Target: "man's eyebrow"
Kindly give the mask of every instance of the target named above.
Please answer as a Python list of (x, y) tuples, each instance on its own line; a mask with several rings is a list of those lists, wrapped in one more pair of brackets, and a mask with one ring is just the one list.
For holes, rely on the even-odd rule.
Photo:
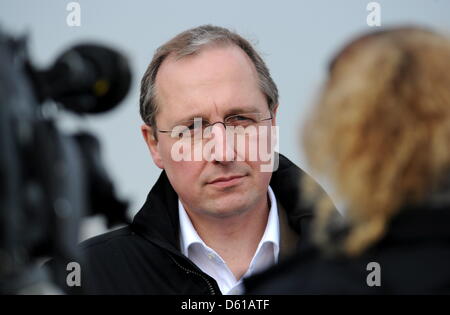
[[(255, 106), (249, 106), (244, 108), (242, 107), (228, 108), (225, 112), (224, 118), (234, 115), (248, 113), (257, 113), (261, 112), (259, 108)], [(199, 113), (195, 114), (192, 114), (182, 119), (178, 119), (175, 124), (177, 124), (188, 121), (194, 121), (195, 118), (200, 118), (203, 120), (209, 121), (209, 119), (205, 118), (205, 116)]]
[(260, 111), (260, 109), (255, 106), (250, 106), (243, 108), (244, 107), (232, 108), (228, 109), (226, 112), (225, 117), (233, 115), (248, 113), (259, 113)]
[(207, 120), (203, 115), (199, 114), (194, 114), (190, 115), (185, 118), (177, 120), (176, 124), (177, 124), (188, 121), (194, 121), (195, 118), (200, 118), (204, 120)]

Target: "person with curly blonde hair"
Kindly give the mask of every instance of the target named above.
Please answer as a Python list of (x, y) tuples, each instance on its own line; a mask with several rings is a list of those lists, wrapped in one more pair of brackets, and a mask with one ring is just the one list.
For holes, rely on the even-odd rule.
[[(433, 31), (417, 27), (400, 27), (363, 35), (345, 46), (331, 62), (328, 77), (304, 129), (303, 145), (310, 165), (315, 175), (324, 176), (334, 189), (336, 198), (344, 204), (344, 218), (337, 218), (326, 204), (317, 199), (318, 213), (313, 234), (316, 245), (306, 253), (300, 253), (290, 262), (246, 283), (251, 293), (379, 293), (383, 294), (422, 293), (450, 293), (450, 38)], [(379, 278), (375, 284), (369, 281), (371, 263), (376, 263)], [(309, 189), (313, 198), (315, 189)], [(308, 187), (313, 188), (310, 183), (303, 183)]]

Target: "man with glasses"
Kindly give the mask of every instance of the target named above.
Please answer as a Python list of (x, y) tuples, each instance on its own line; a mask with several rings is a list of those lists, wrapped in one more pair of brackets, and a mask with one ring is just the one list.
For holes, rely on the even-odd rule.
[(157, 182), (150, 192), (144, 205), (130, 226), (89, 240), (82, 245), (86, 259), (86, 274), (82, 277), (88, 293), (165, 294), (242, 294), (242, 280), (271, 266), (294, 250), (299, 242), (306, 242), (309, 222), (312, 217), (312, 204), (303, 202), (299, 184), (306, 174), (284, 157), (276, 153), (276, 116), (278, 105), (278, 91), (264, 62), (247, 40), (224, 28), (207, 25), (185, 31), (158, 48), (142, 80), (140, 102), (140, 112), (144, 123), (141, 130), (155, 164), (163, 170)]

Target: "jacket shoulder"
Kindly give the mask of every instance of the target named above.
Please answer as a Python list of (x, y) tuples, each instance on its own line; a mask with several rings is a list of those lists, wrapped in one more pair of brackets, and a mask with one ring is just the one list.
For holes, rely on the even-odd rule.
[(101, 234), (88, 239), (79, 244), (80, 249), (85, 250), (95, 247), (99, 247), (103, 245), (109, 244), (126, 239), (134, 235), (134, 233), (129, 226), (127, 226), (118, 229)]

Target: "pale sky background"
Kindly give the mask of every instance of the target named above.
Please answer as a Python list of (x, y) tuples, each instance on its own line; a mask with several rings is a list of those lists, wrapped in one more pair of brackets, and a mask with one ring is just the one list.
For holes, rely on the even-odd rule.
[[(124, 52), (130, 60), (134, 78), (129, 94), (120, 106), (111, 112), (103, 115), (81, 120), (63, 117), (67, 126), (81, 127), (94, 133), (102, 142), (103, 158), (121, 196), (130, 200), (130, 214), (137, 212), (160, 173), (159, 169), (154, 165), (140, 133), (141, 122), (138, 112), (139, 82), (157, 47), (178, 33), (189, 28), (209, 23), (230, 28), (256, 43), (256, 48), (263, 56), (279, 89), (280, 103), (277, 120), (280, 132), (280, 151), (308, 172), (303, 154), (299, 147), (299, 132), (301, 124), (325, 75), (328, 61), (341, 46), (355, 35), (375, 29), (366, 24), (368, 1), (360, 0), (303, 0), (279, 1), (253, 0), (239, 1), (195, 0), (185, 1), (119, 0), (115, 1), (99, 0), (77, 0), (81, 7), (81, 27), (69, 27), (66, 22), (67, 15), (66, 6), (71, 1), (59, 0), (0, 0), (0, 28), (16, 35), (28, 33), (30, 53), (35, 65), (47, 67), (61, 51), (78, 42), (87, 41), (107, 44)], [(450, 26), (450, 0), (380, 0), (382, 27), (403, 24), (416, 24), (434, 27), (448, 33)]]

